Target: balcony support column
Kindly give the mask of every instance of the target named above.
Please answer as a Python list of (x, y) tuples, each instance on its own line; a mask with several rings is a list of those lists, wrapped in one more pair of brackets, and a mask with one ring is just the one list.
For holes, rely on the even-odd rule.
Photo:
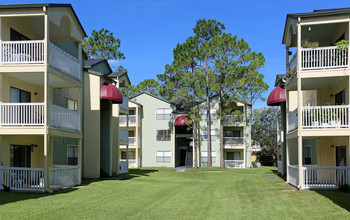
[(128, 174), (129, 168), (129, 114), (127, 114), (126, 117), (126, 127), (128, 132), (127, 137), (126, 151), (127, 165), (128, 170), (127, 172)]
[(44, 17), (44, 72), (44, 128), (45, 132), (44, 137), (44, 175), (45, 187), (45, 191), (50, 191), (50, 144), (53, 144), (50, 140), (49, 131), (48, 131), (50, 123), (49, 122), (49, 96), (50, 92), (48, 66), (49, 58), (48, 60), (49, 48), (49, 21), (48, 16), (46, 11), (46, 7), (42, 7), (45, 14)]
[(301, 21), (300, 17), (298, 18), (297, 31), (297, 54), (298, 52), (297, 61), (297, 98), (298, 126), (298, 173), (299, 179), (298, 188), (301, 189), (303, 185), (303, 180), (302, 159), (302, 101), (301, 80), (301, 25), (300, 21)]

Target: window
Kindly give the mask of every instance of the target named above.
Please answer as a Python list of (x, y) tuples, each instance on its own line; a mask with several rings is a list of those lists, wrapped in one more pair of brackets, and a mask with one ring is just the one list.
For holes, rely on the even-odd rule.
[(78, 146), (74, 145), (68, 145), (68, 165), (77, 165), (78, 163)]
[(69, 110), (78, 111), (78, 102), (72, 99), (67, 99), (67, 107)]
[(170, 130), (157, 130), (157, 134), (156, 139), (158, 141), (170, 141), (171, 139), (171, 135)]
[(135, 115), (135, 110), (133, 109), (129, 109), (129, 115)]
[[(201, 114), (201, 118), (204, 120), (208, 119), (207, 118), (207, 111), (206, 109), (202, 109)], [(211, 119), (216, 119), (216, 109), (210, 109), (210, 115)]]
[(241, 156), (241, 152), (236, 151), (234, 152), (227, 152), (226, 157), (227, 155), (227, 160), (242, 160)]
[[(201, 140), (203, 141), (207, 141), (207, 130), (202, 130), (201, 133)], [(211, 130), (211, 141), (216, 141), (216, 130)]]
[[(208, 152), (201, 152), (201, 162), (207, 163), (208, 161)], [(211, 157), (212, 163), (216, 163), (216, 152), (211, 152)]]
[(158, 151), (156, 155), (156, 162), (159, 163), (170, 163), (171, 161), (171, 152), (169, 151), (162, 152)]
[(172, 110), (169, 108), (157, 108), (156, 111), (156, 119), (159, 120), (170, 120), (171, 116), (171, 114)]
[(20, 103), (31, 102), (31, 93), (27, 91), (22, 90), (14, 87), (10, 87), (10, 102), (13, 103)]

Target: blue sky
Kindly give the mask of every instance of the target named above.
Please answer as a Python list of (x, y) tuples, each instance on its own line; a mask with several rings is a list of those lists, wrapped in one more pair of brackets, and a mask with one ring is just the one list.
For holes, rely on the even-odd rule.
[[(0, 4), (31, 3), (40, 3), (44, 2), (59, 3), (71, 3), (88, 35), (95, 29), (105, 28), (111, 30), (122, 42), (120, 49), (127, 58), (123, 61), (111, 64), (115, 66), (123, 65), (128, 71), (132, 84), (137, 84), (146, 78), (156, 78), (156, 75), (164, 72), (164, 66), (172, 62), (172, 52), (177, 43), (182, 43), (190, 36), (197, 20), (201, 18), (207, 18), (215, 19), (225, 24), (226, 31), (245, 39), (254, 51), (263, 53), (266, 60), (265, 67), (260, 70), (265, 74), (265, 80), (271, 88), (263, 95), (267, 97), (274, 87), (275, 74), (285, 73), (285, 49), (281, 42), (287, 13), (310, 12), (315, 9), (350, 7), (350, 2), (346, 0), (331, 1), (327, 0), (295, 0), (291, 1), (275, 0), (244, 0), (218, 0), (214, 1), (200, 0), (132, 0), (128, 1), (114, 0), (85, 0), (65, 1), (57, 0), (53, 2), (36, 0), (32, 1), (2, 0)], [(255, 103), (255, 108), (266, 106), (266, 102), (260, 101)]]

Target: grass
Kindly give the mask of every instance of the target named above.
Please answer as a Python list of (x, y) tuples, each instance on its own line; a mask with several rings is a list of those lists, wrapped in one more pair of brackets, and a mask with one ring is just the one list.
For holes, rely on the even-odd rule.
[(127, 180), (84, 181), (84, 185), (70, 189), (60, 191), (53, 194), (0, 193), (0, 219), (82, 219), (86, 218), (101, 219), (113, 218), (122, 219), (266, 219), (350, 219), (350, 194), (332, 191), (297, 191), (293, 188), (284, 184), (283, 180), (276, 176), (276, 169), (271, 167), (263, 167), (244, 170), (229, 169), (221, 170), (217, 168), (204, 168), (197, 170), (189, 169), (182, 173), (170, 168), (147, 168), (131, 170), (129, 175), (123, 175)]

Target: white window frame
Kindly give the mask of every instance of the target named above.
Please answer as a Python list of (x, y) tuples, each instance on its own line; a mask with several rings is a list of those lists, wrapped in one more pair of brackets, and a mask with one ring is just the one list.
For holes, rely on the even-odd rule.
[[(202, 141), (206, 141), (208, 140), (207, 135), (207, 130), (201, 130), (201, 139)], [(211, 130), (211, 141), (216, 141), (216, 130)]]
[(79, 150), (78, 145), (72, 144), (67, 144), (67, 165), (71, 165), (73, 164), (69, 164), (69, 148), (76, 148), (76, 151), (77, 165), (80, 163), (78, 163), (79, 159)]
[(156, 151), (156, 163), (171, 163), (171, 151)]
[[(216, 113), (216, 109), (210, 109), (210, 114), (211, 120), (216, 119), (217, 115)], [(201, 118), (204, 120), (208, 119), (207, 118), (207, 111), (206, 109), (202, 109), (201, 112)]]
[(170, 108), (157, 108), (156, 111), (156, 120), (170, 120), (171, 118), (172, 109)]
[[(206, 163), (208, 162), (208, 152), (206, 151), (202, 151), (201, 154), (201, 162)], [(214, 151), (211, 152), (211, 157), (212, 163), (216, 163), (216, 152)]]
[[(160, 130), (156, 130), (156, 141), (164, 141), (171, 141), (171, 130), (167, 129), (158, 129)], [(159, 140), (158, 139), (158, 132), (160, 131), (164, 131), (162, 132), (167, 131), (169, 132), (169, 140), (167, 140), (167, 138), (165, 137), (168, 137), (164, 135), (164, 132), (163, 134), (160, 138)]]

